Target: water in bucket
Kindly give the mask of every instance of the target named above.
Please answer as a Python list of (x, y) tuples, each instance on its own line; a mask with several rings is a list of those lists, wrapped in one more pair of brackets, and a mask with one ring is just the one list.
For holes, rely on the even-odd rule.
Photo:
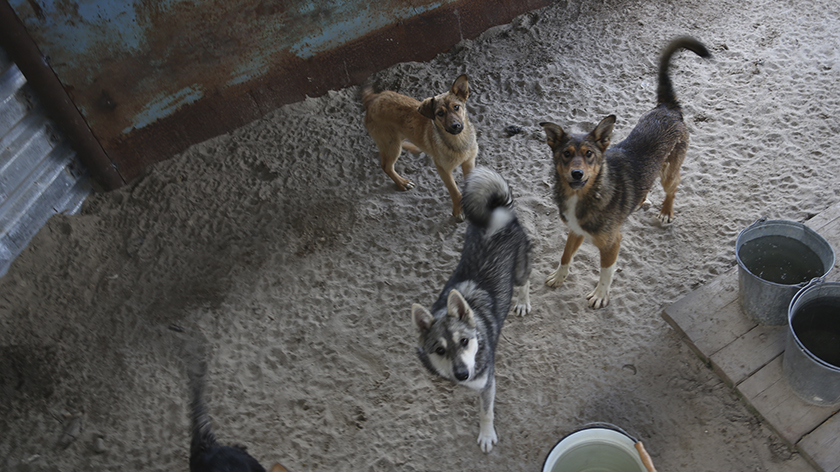
[(744, 312), (748, 317), (762, 325), (786, 325), (789, 305), (794, 295), (813, 278), (823, 277), (833, 268), (835, 260), (834, 251), (825, 239), (804, 224), (792, 221), (759, 219), (741, 232), (736, 240), (736, 258), (739, 268), (739, 300)]
[(551, 468), (551, 472), (638, 472), (637, 455), (627, 450), (608, 443), (594, 443), (580, 446), (568, 452)]
[(800, 342), (815, 356), (827, 363), (840, 369), (840, 313), (840, 298), (821, 298), (806, 302), (801, 307), (797, 308), (791, 320), (792, 327)]
[(788, 330), (783, 362), (783, 374), (794, 393), (806, 402), (821, 406), (840, 406), (840, 282), (826, 282), (821, 279), (815, 279), (794, 296), (788, 310)]
[[(569, 434), (554, 446), (545, 460), (542, 471), (547, 472), (647, 472), (639, 451), (635, 448), (636, 440), (614, 426), (609, 427), (588, 427)], [(649, 462), (649, 457), (645, 451), (644, 455)]]
[(813, 278), (820, 277), (824, 274), (824, 266), (820, 257), (805, 244), (798, 240), (784, 236), (768, 235), (748, 241), (741, 247), (739, 255), (743, 263), (752, 274), (764, 280), (780, 284), (791, 285), (807, 282)]

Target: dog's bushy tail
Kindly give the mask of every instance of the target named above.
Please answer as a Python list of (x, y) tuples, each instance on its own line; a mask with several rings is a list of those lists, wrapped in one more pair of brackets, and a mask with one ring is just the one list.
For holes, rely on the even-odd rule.
[(368, 105), (373, 98), (376, 94), (373, 85), (373, 81), (369, 78), (360, 86), (359, 91), (359, 98), (364, 108), (367, 109)]
[(664, 50), (661, 56), (659, 70), (657, 94), (657, 104), (665, 104), (672, 107), (679, 108), (679, 104), (677, 100), (669, 74), (669, 67), (671, 58), (675, 52), (681, 49), (687, 49), (704, 58), (712, 56), (706, 48), (701, 42), (693, 38), (685, 36), (673, 40)]
[(202, 362), (197, 368), (199, 372), (190, 372), (190, 379), (191, 401), (191, 427), (192, 435), (190, 451), (190, 458), (192, 462), (204, 452), (218, 445), (217, 444), (216, 438), (211, 428), (207, 407), (203, 399), (204, 389), (204, 382), (206, 371), (206, 364)]
[(472, 170), (467, 179), (462, 199), (462, 208), (467, 219), (473, 224), (480, 227), (501, 227), (514, 218), (512, 192), (503, 177), (495, 171), (485, 167), (477, 167)]

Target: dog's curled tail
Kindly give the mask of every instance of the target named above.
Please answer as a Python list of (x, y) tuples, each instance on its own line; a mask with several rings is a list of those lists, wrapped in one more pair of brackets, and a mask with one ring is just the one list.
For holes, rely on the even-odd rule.
[(191, 429), (192, 435), (190, 451), (190, 457), (191, 461), (198, 457), (204, 452), (217, 445), (216, 437), (212, 431), (208, 415), (207, 407), (203, 400), (204, 384), (204, 379), (207, 366), (203, 364), (199, 367), (200, 373), (191, 375), (190, 381), (191, 399)]
[(364, 108), (367, 109), (370, 102), (376, 94), (374, 90), (372, 80), (368, 79), (362, 84), (360, 88), (359, 97), (361, 101)]
[(470, 173), (467, 179), (461, 203), (466, 219), (476, 226), (487, 228), (501, 228), (515, 217), (513, 209), (513, 195), (507, 183), (502, 176), (493, 170), (485, 167), (476, 167)]
[(657, 95), (657, 104), (664, 104), (678, 108), (679, 104), (677, 100), (669, 74), (669, 67), (671, 58), (675, 52), (681, 49), (687, 49), (704, 58), (710, 57), (711, 55), (705, 46), (697, 40), (687, 36), (674, 39), (664, 50), (661, 56), (659, 68)]

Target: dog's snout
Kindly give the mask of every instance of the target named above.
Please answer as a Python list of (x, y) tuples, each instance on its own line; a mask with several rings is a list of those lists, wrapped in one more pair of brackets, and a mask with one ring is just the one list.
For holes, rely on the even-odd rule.
[(447, 132), (453, 135), (457, 135), (461, 133), (462, 132), (464, 127), (462, 123), (458, 121), (451, 121), (445, 128)]
[(465, 367), (464, 369), (460, 369), (455, 371), (454, 374), (455, 378), (460, 381), (464, 381), (468, 379), (469, 377), (469, 372)]
[(584, 171), (579, 169), (575, 169), (571, 171), (571, 176), (575, 181), (579, 181), (583, 179), (584, 175)]

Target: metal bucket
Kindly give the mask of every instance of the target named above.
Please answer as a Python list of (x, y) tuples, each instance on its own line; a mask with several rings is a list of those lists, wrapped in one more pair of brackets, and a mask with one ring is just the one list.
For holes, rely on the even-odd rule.
[(586, 426), (566, 436), (555, 445), (547, 456), (542, 468), (542, 472), (644, 472), (655, 471), (649, 456), (640, 442), (616, 426), (604, 423), (599, 423)]
[(783, 362), (783, 373), (795, 394), (809, 403), (822, 406), (831, 406), (840, 405), (840, 282), (825, 282), (818, 278), (800, 291), (792, 298), (788, 312), (788, 332)]
[(828, 242), (813, 230), (801, 223), (791, 221), (760, 219), (739, 233), (736, 242), (736, 257), (739, 267), (739, 298), (744, 312), (755, 321), (763, 325), (784, 325), (789, 304), (794, 295), (812, 279), (823, 277), (832, 269), (835, 261), (835, 254)]

